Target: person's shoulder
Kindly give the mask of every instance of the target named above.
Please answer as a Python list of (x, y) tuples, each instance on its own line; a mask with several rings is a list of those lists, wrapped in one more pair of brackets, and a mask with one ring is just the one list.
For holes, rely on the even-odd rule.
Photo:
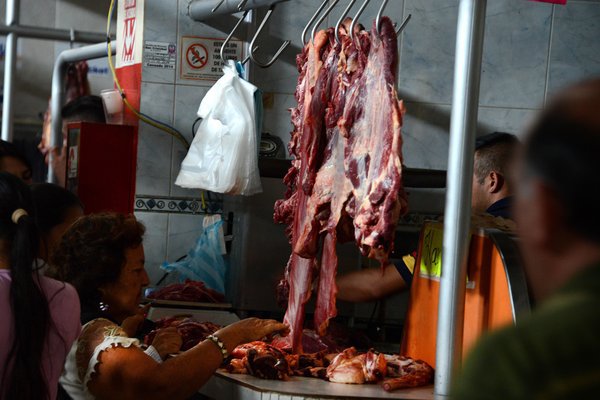
[(482, 337), (468, 354), (459, 377), (454, 385), (452, 398), (461, 400), (472, 399), (519, 398), (514, 394), (520, 392), (527, 375), (526, 368), (522, 362), (522, 358), (527, 348), (526, 341), (513, 325), (488, 334)]
[(56, 299), (69, 300), (76, 300), (78, 304), (79, 300), (78, 295), (76, 289), (70, 284), (66, 282), (61, 281), (45, 276), (40, 276), (40, 282), (46, 293), (50, 302)]

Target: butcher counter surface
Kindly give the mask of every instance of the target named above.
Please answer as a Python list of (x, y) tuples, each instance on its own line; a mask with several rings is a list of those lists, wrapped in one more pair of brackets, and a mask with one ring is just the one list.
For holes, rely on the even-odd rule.
[(429, 400), (434, 398), (433, 386), (419, 388), (403, 389), (388, 393), (378, 384), (353, 385), (332, 383), (313, 378), (293, 377), (288, 381), (264, 380), (249, 375), (231, 374), (219, 371), (207, 382), (200, 392), (204, 395), (217, 400), (272, 400), (329, 399), (333, 398), (344, 399), (386, 399)]

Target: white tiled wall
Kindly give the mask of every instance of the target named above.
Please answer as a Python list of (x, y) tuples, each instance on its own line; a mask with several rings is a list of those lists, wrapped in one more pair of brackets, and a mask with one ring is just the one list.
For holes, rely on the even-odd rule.
[[(600, 0), (582, 1), (570, 0), (565, 7), (519, 0), (488, 1), (481, 86), (478, 133), (500, 130), (520, 134), (544, 102), (548, 94), (580, 78), (600, 73)], [(395, 0), (389, 2), (385, 13), (399, 24), (410, 13), (412, 18), (400, 39), (399, 94), (406, 100), (407, 112), (404, 121), (404, 161), (408, 167), (446, 169), (447, 162), (457, 11), (457, 0)], [(293, 107), (297, 75), (295, 56), (301, 49), (300, 31), (321, 2), (315, 0), (291, 0), (278, 5), (260, 40), (259, 57), (266, 60), (285, 38), (293, 41), (276, 64), (269, 69), (251, 68), (252, 81), (267, 94), (269, 101), (265, 104), (264, 131), (280, 136), (285, 143), (289, 138), (290, 126), (288, 108)], [(212, 82), (182, 80), (179, 76), (179, 58), (175, 71), (144, 69), (142, 79), (142, 111), (170, 122), (190, 140), (192, 124), (199, 104)], [(173, 185), (185, 152), (177, 142), (142, 123), (140, 137), (137, 188), (138, 194), (186, 197), (198, 197), (198, 192), (181, 189)], [(188, 0), (147, 0), (147, 6), (156, 11), (147, 14), (145, 39), (179, 43), (182, 35), (192, 35), (224, 38), (236, 22), (236, 16), (222, 16), (204, 23), (192, 21), (187, 15)], [(146, 235), (149, 265), (156, 265), (178, 257), (195, 242), (200, 217), (164, 215), (148, 220), (147, 213), (139, 213), (150, 226), (157, 226), (158, 232)], [(349, 2), (341, 0), (325, 24), (332, 25)], [(379, 6), (373, 2), (365, 11), (361, 21), (370, 21)], [(242, 27), (236, 35), (240, 39), (247, 38), (248, 27)], [(355, 12), (361, 2), (357, 1), (351, 12)], [(259, 11), (257, 18), (261, 18), (265, 11)]]

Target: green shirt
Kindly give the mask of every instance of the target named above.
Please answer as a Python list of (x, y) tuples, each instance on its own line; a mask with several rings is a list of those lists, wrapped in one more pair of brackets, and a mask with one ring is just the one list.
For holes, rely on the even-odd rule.
[(583, 271), (527, 318), (512, 326), (496, 332), (482, 339), (467, 359), (453, 392), (453, 399), (600, 399), (600, 264)]

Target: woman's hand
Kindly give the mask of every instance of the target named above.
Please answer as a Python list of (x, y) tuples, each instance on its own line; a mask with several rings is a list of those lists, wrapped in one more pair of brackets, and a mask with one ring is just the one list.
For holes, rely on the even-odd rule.
[(145, 319), (151, 305), (150, 303), (142, 307), (139, 308), (136, 314), (125, 319), (121, 324), (121, 328), (126, 332), (129, 337), (135, 337), (138, 331)]
[(155, 348), (163, 360), (164, 360), (166, 356), (170, 354), (179, 352), (181, 348), (182, 344), (182, 338), (175, 327), (170, 327), (168, 328), (162, 329), (158, 332), (153, 340), (151, 345)]
[(248, 318), (229, 325), (221, 329), (214, 334), (226, 344), (229, 353), (238, 345), (262, 339), (275, 334), (287, 335), (289, 328), (288, 326), (275, 320), (269, 320), (254, 318)]

